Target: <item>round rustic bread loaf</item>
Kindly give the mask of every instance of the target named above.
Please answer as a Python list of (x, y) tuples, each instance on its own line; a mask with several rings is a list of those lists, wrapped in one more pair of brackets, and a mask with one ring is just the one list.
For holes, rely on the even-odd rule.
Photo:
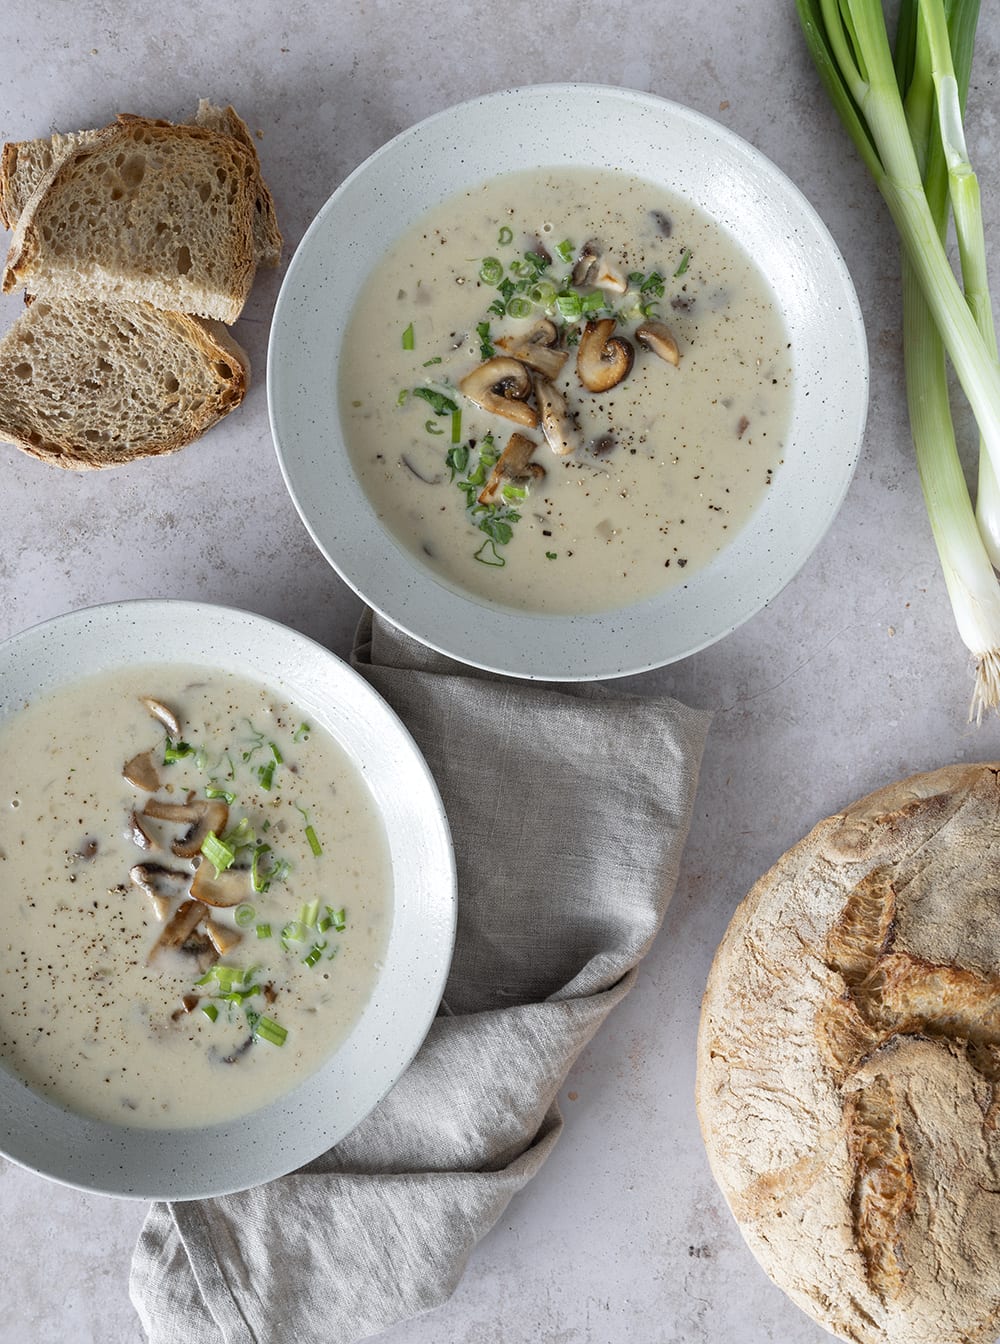
[(949, 767), (892, 784), (819, 824), (759, 881), (737, 910), (716, 956), (703, 1003), (698, 1045), (697, 1105), (712, 1170), (753, 1253), (773, 1280), (822, 1326), (847, 1340), (870, 1344), (963, 1344), (996, 1339), (1000, 1327), (1000, 763)]

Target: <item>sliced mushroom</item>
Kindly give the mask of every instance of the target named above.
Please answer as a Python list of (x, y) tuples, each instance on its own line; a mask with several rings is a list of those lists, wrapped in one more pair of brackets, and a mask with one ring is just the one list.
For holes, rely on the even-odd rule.
[(614, 336), (615, 319), (610, 317), (594, 321), (588, 321), (581, 336), (577, 354), (577, 372), (583, 386), (593, 392), (604, 392), (616, 386), (631, 370), (634, 357), (633, 347), (625, 338)]
[(152, 697), (143, 696), (139, 699), (153, 717), (158, 720), (171, 736), (178, 737), (181, 730), (179, 718), (171, 709)]
[(572, 271), (571, 279), (574, 286), (578, 287), (588, 284), (599, 263), (601, 255), (601, 244), (595, 239), (591, 239), (583, 246)]
[(205, 930), (219, 954), (223, 956), (242, 941), (242, 935), (236, 930), (220, 924), (211, 918), (206, 918), (204, 922)]
[(192, 879), (190, 890), (192, 896), (205, 905), (219, 908), (235, 906), (249, 899), (252, 894), (251, 874), (249, 868), (230, 868), (216, 874), (211, 862), (201, 862)]
[(559, 335), (555, 324), (547, 318), (541, 318), (526, 334), (519, 336), (506, 336), (498, 338), (497, 344), (520, 362), (550, 379), (558, 377), (568, 357), (568, 351), (553, 348)]
[(148, 896), (158, 919), (162, 921), (166, 919), (173, 901), (180, 896), (188, 894), (191, 878), (189, 873), (170, 869), (157, 864), (136, 864), (130, 870), (129, 875), (132, 882)]
[(541, 429), (551, 450), (558, 455), (564, 456), (574, 452), (579, 445), (579, 437), (572, 423), (566, 400), (561, 391), (545, 378), (536, 375), (534, 382), (535, 394), (539, 413)]
[(530, 460), (537, 446), (534, 440), (515, 431), (494, 467), (486, 484), (478, 496), (478, 502), (487, 505), (501, 502), (503, 486), (507, 484), (521, 484), (544, 477), (545, 469), (539, 464)]
[(188, 829), (183, 836), (173, 842), (170, 849), (177, 857), (192, 858), (199, 854), (209, 831), (221, 836), (228, 822), (228, 805), (221, 799), (192, 799), (182, 804), (164, 802), (157, 799), (149, 799), (143, 811), (143, 815), (179, 824), (186, 824)]
[(598, 261), (591, 283), (600, 289), (624, 295), (628, 288), (628, 281), (619, 269), (605, 257), (601, 257)]
[(148, 851), (156, 848), (156, 842), (150, 831), (143, 823), (140, 816), (133, 810), (129, 817), (128, 833), (133, 842), (138, 848)]
[(154, 759), (152, 749), (138, 754), (125, 763), (122, 772), (124, 779), (135, 787), (151, 793), (156, 792), (160, 786), (160, 779)]
[(535, 410), (526, 404), (525, 399), (531, 391), (531, 377), (525, 365), (518, 360), (508, 356), (494, 356), (468, 374), (459, 384), (460, 390), (472, 401), (488, 412), (502, 416), (526, 427), (535, 427), (539, 421)]
[(635, 337), (644, 347), (675, 367), (679, 366), (680, 354), (675, 338), (667, 325), (661, 321), (650, 319), (635, 329)]
[(179, 906), (172, 917), (165, 925), (149, 954), (148, 962), (153, 963), (159, 953), (167, 949), (178, 951), (182, 949), (194, 933), (198, 925), (208, 912), (206, 906), (194, 899), (187, 899)]

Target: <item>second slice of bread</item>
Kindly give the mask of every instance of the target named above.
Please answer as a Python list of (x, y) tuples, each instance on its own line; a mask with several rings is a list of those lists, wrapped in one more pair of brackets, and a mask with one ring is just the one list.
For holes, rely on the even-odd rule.
[(137, 458), (172, 452), (192, 441), (241, 402), (249, 381), (249, 363), (244, 352), (221, 324), (141, 304), (89, 302), (67, 299), (54, 306), (39, 298), (28, 306), (0, 342), (0, 438), (12, 442), (32, 456), (67, 469), (83, 470), (123, 464)]
[(5, 293), (21, 288), (47, 299), (60, 300), (86, 294), (101, 299), (148, 303), (162, 310), (188, 312), (230, 323), (238, 318), (253, 282), (256, 266), (254, 227), (259, 173), (255, 155), (233, 135), (195, 125), (174, 125), (124, 115), (114, 124), (78, 142), (44, 174), (17, 221), (2, 282)]

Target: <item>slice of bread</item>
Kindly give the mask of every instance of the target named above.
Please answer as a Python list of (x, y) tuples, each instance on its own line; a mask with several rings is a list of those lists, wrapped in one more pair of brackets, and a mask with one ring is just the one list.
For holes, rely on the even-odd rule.
[[(94, 142), (100, 133), (97, 129), (67, 134), (54, 133), (51, 137), (5, 144), (0, 155), (0, 220), (7, 229), (13, 230), (28, 201), (48, 173), (78, 146)], [(253, 139), (246, 125), (231, 106), (220, 107), (203, 98), (199, 103), (194, 121), (205, 128), (229, 135), (241, 143), (252, 155), (255, 167), (255, 192), (253, 229), (255, 253), (258, 266), (276, 267), (280, 262), (283, 240), (278, 226), (273, 198), (263, 179)]]
[(249, 294), (256, 268), (254, 237), (258, 173), (254, 155), (235, 137), (200, 126), (167, 124), (123, 114), (117, 122), (72, 148), (39, 182), (19, 217), (8, 254), (2, 285), (5, 292), (22, 288), (53, 301), (85, 294), (106, 300), (150, 303), (159, 309), (197, 314), (229, 323), (237, 319)]
[(192, 441), (241, 402), (249, 380), (249, 362), (244, 352), (220, 324), (142, 304), (86, 302), (67, 298), (54, 305), (39, 297), (29, 304), (0, 342), (0, 439), (14, 443), (30, 455), (68, 469), (83, 470), (123, 464), (142, 457), (172, 452)]

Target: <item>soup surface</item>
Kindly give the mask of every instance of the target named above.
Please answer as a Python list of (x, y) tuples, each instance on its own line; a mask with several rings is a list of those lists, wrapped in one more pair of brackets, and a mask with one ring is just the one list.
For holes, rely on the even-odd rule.
[[(388, 532), (441, 580), (478, 597), (521, 609), (559, 613), (596, 611), (636, 601), (687, 579), (744, 526), (779, 468), (789, 413), (790, 354), (782, 321), (755, 263), (708, 216), (682, 199), (619, 171), (560, 168), (505, 175), (441, 204), (404, 235), (366, 282), (346, 331), (337, 387), (348, 452), (364, 489)], [(605, 340), (624, 342), (627, 372), (612, 385), (616, 348)], [(527, 369), (525, 391), (510, 377), (511, 361)], [(521, 437), (504, 460), (513, 434)]]
[(390, 929), (392, 888), (388, 847), (380, 817), (360, 772), (332, 737), (270, 689), (255, 682), (203, 669), (150, 666), (89, 679), (42, 697), (0, 722), (0, 899), (4, 907), (0, 943), (0, 1055), (7, 1066), (44, 1097), (98, 1120), (147, 1127), (183, 1127), (228, 1121), (272, 1100), (315, 1071), (349, 1032), (371, 994)]

